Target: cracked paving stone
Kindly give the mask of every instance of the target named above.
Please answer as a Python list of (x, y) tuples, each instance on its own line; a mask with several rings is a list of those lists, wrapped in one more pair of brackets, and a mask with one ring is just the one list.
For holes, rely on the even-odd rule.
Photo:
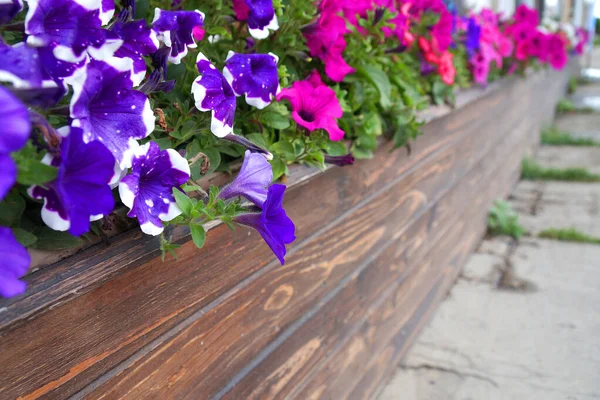
[[(380, 395), (379, 400), (403, 399), (416, 400), (515, 399), (564, 400), (570, 398), (579, 400), (600, 399), (600, 342), (597, 338), (600, 327), (600, 246), (567, 243), (529, 238), (523, 245), (518, 245), (509, 257), (517, 277), (536, 283), (537, 291), (530, 293), (498, 291), (493, 284), (475, 284), (459, 279), (449, 297), (442, 303), (429, 327), (422, 333), (392, 380)], [(494, 263), (499, 257), (490, 256), (489, 262)], [(473, 257), (480, 259), (482, 255), (476, 253)]]

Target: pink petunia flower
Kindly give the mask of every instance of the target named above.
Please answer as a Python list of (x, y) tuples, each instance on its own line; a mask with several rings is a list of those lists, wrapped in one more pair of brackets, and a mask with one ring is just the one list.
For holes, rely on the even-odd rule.
[(346, 63), (343, 57), (343, 52), (346, 47), (346, 42), (343, 35), (348, 32), (344, 18), (332, 13), (323, 13), (317, 22), (305, 28), (303, 32), (311, 55), (320, 59), (324, 62), (326, 75), (334, 81), (341, 82), (347, 74), (353, 73), (354, 69)]
[(344, 136), (344, 132), (339, 127), (337, 123), (337, 119), (342, 117), (343, 111), (334, 90), (324, 85), (318, 72), (315, 69), (308, 78), (304, 80), (294, 82), (291, 88), (284, 88), (277, 97), (277, 101), (288, 100), (292, 107), (292, 118), (300, 125), (312, 132), (317, 129), (322, 129), (328, 132), (329, 136), (332, 141), (336, 141), (341, 140)]

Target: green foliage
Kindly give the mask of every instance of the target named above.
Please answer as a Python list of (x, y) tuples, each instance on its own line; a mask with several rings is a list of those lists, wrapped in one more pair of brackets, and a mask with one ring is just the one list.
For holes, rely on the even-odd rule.
[(519, 223), (518, 216), (515, 211), (511, 208), (510, 204), (502, 200), (496, 200), (488, 215), (488, 232), (493, 235), (505, 235), (510, 236), (518, 240), (525, 232), (525, 230)]
[(573, 76), (571, 76), (569, 77), (568, 86), (568, 93), (571, 94), (575, 93), (576, 89), (577, 89), (578, 81), (577, 77)]
[(543, 238), (557, 240), (562, 241), (584, 243), (596, 244), (600, 244), (600, 238), (583, 233), (573, 227), (566, 229), (560, 229), (552, 228), (544, 230), (538, 233), (538, 237)]
[(567, 132), (561, 131), (555, 127), (550, 127), (542, 131), (541, 138), (541, 143), (545, 145), (560, 146), (600, 146), (600, 142), (590, 138), (578, 138), (573, 136)]
[(557, 168), (545, 168), (530, 158), (525, 158), (522, 162), (521, 177), (525, 180), (549, 180), (562, 181), (585, 182), (600, 182), (600, 175), (589, 172), (586, 168), (567, 168), (563, 169)]
[[(219, 188), (215, 186), (211, 186), (208, 193), (204, 192), (200, 187), (193, 185), (184, 185), (183, 189), (185, 193), (177, 188), (173, 188), (173, 194), (178, 207), (182, 210), (182, 214), (166, 224), (171, 225), (187, 226), (189, 227), (192, 240), (198, 248), (202, 248), (206, 240), (206, 233), (205, 224), (211, 221), (219, 220), (233, 229), (232, 221), (237, 215), (254, 211), (248, 205), (242, 204), (240, 197), (228, 202), (218, 198), (220, 192)], [(173, 244), (163, 234), (161, 237), (161, 248), (163, 260), (167, 253), (173, 253), (173, 250), (179, 246)], [(190, 192), (192, 196), (188, 195)]]
[(556, 112), (560, 114), (561, 113), (592, 113), (596, 110), (590, 107), (577, 107), (571, 100), (567, 99), (561, 99), (557, 104), (556, 108)]
[(23, 185), (41, 185), (55, 179), (58, 172), (57, 168), (44, 164), (40, 161), (42, 156), (38, 156), (38, 152), (32, 144), (28, 143), (24, 148), (17, 152), (11, 154), (18, 168), (17, 182)]

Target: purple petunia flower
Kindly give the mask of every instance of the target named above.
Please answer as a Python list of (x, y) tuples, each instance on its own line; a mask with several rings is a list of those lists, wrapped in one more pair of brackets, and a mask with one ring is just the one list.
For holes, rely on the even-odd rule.
[(233, 0), (233, 8), (239, 21), (247, 21), (249, 32), (255, 39), (263, 39), (267, 38), (269, 34), (269, 30), (277, 30), (279, 26), (273, 5), (273, 0)]
[(15, 296), (24, 293), (26, 288), (26, 284), (19, 280), (28, 270), (31, 260), (28, 252), (16, 239), (13, 234), (11, 229), (6, 227), (0, 227), (0, 296), (7, 298)]
[(104, 22), (110, 20), (114, 11), (114, 2), (111, 9), (109, 0), (28, 0), (29, 9), (25, 21), (25, 32), (28, 36), (27, 42), (30, 46), (39, 47), (51, 46), (55, 57), (60, 60), (74, 63), (83, 60), (86, 56), (86, 52), (96, 59), (106, 59), (112, 57), (117, 49), (121, 46), (122, 42), (115, 34), (102, 28)]
[(197, 57), (197, 66), (200, 76), (193, 82), (191, 91), (194, 96), (196, 107), (201, 111), (212, 111), (211, 129), (212, 133), (218, 137), (224, 137), (229, 134), (233, 133), (233, 126), (236, 107), (236, 97), (233, 90), (222, 73), (218, 71), (202, 53), (199, 53)]
[(269, 151), (255, 144), (246, 138), (245, 137), (233, 134), (228, 134), (221, 138), (222, 139), (242, 146), (253, 153), (257, 153), (262, 155), (268, 160), (273, 160), (273, 155)]
[(0, 103), (2, 106), (0, 109), (0, 121), (3, 121), (0, 125), (0, 154), (4, 154), (16, 151), (22, 148), (26, 143), (29, 137), (31, 130), (31, 124), (27, 107), (23, 104), (6, 88), (0, 86)]
[(174, 187), (179, 187), (190, 179), (190, 169), (187, 160), (173, 149), (160, 150), (159, 146), (153, 142), (149, 142), (138, 148), (134, 157), (131, 173), (123, 178), (119, 185), (119, 193), (123, 203), (130, 208), (129, 217), (137, 217), (142, 231), (147, 234), (154, 235), (161, 234), (164, 228), (161, 221), (170, 221), (182, 213), (176, 203), (172, 192)]
[(16, 182), (17, 172), (17, 168), (15, 163), (8, 153), (17, 151), (25, 145), (30, 135), (31, 129), (31, 123), (27, 107), (23, 104), (9, 91), (0, 85), (0, 104), (2, 104), (0, 111), (0, 138), (0, 201), (4, 198)]
[(465, 48), (467, 52), (469, 60), (473, 57), (479, 48), (480, 47), (481, 27), (477, 22), (476, 17), (472, 17), (468, 19), (468, 22), (465, 43)]
[(274, 184), (269, 187), (266, 201), (264, 202), (262, 212), (243, 214), (233, 218), (237, 223), (251, 227), (257, 230), (283, 265), (286, 252), (286, 244), (292, 243), (295, 239), (295, 226), (283, 208), (283, 199), (286, 186), (279, 184)]
[(73, 95), (70, 106), (70, 115), (73, 120), (72, 125), (83, 129), (85, 141), (99, 140), (110, 150), (121, 168), (128, 168), (131, 164), (131, 159), (133, 152), (138, 146), (136, 139), (142, 139), (146, 137), (155, 129), (155, 118), (148, 99), (142, 92), (132, 89), (133, 83), (130, 76), (132, 61), (126, 58), (113, 58), (107, 62), (92, 60), (74, 77), (67, 81), (73, 86)]
[(0, 25), (5, 24), (9, 22), (22, 10), (23, 6), (22, 0), (0, 0)]
[(273, 179), (273, 174), (271, 165), (262, 155), (248, 151), (245, 152), (245, 157), (239, 173), (235, 179), (220, 191), (219, 197), (225, 200), (239, 196), (245, 197), (257, 206), (262, 208), (264, 203), (267, 199), (268, 187), (271, 183)]
[(245, 95), (245, 99), (248, 104), (260, 109), (262, 109), (269, 105), (273, 99), (280, 91), (277, 65), (278, 57), (272, 53), (266, 54), (240, 54), (230, 51), (227, 57), (223, 74), (237, 96)]
[(42, 86), (43, 76), (37, 49), (29, 47), (22, 42), (11, 46), (4, 44), (0, 42), (0, 81), (12, 83), (15, 88), (25, 88), (38, 87)]
[(175, 64), (179, 64), (181, 60), (188, 52), (188, 48), (196, 48), (197, 46), (194, 37), (194, 30), (198, 28), (202, 28), (205, 17), (203, 13), (198, 10), (190, 11), (167, 11), (156, 8), (153, 23), (152, 21), (153, 29), (158, 35), (159, 40), (172, 50), (169, 56), (169, 62)]
[(9, 154), (0, 154), (0, 202), (7, 195), (16, 182), (17, 174), (17, 167), (15, 163)]
[(141, 20), (128, 22), (117, 20), (111, 28), (123, 41), (123, 45), (115, 52), (115, 56), (121, 58), (130, 58), (133, 62), (132, 78), (133, 86), (138, 86), (144, 78), (146, 74), (146, 63), (144, 57), (158, 51), (159, 43), (156, 34), (153, 30), (148, 27), (145, 20)]
[(115, 160), (111, 153), (102, 143), (95, 141), (86, 144), (83, 139), (83, 131), (76, 127), (66, 127), (58, 130), (63, 137), (60, 149), (60, 157), (53, 157), (47, 154), (42, 161), (47, 164), (58, 167), (58, 174), (55, 180), (44, 185), (46, 187), (32, 186), (28, 191), (31, 197), (45, 200), (41, 215), (43, 221), (52, 229), (60, 231), (69, 231), (72, 235), (79, 236), (89, 231), (90, 218), (108, 214), (113, 210), (114, 202), (109, 184), (114, 174)]
[(51, 48), (36, 48), (30, 47), (24, 43), (19, 43), (12, 46), (0, 43), (0, 81), (12, 83), (15, 91), (20, 93), (19, 97), (30, 105), (39, 106), (51, 106), (55, 104), (66, 94), (66, 89), (62, 79), (73, 75), (78, 69), (84, 65), (85, 59), (78, 63), (70, 63), (58, 60), (54, 56)]

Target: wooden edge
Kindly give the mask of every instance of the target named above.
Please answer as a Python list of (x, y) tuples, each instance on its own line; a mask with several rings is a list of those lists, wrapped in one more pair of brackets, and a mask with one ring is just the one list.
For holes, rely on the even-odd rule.
[[(67, 257), (57, 262), (53, 261), (54, 254), (44, 254), (44, 260), (48, 265), (35, 268), (37, 281), (46, 281), (34, 292), (29, 291), (25, 295), (11, 299), (0, 299), (0, 313), (7, 312), (9, 307), (16, 303), (33, 296), (37, 305), (29, 306), (26, 316), (16, 315), (4, 316), (0, 329), (23, 317), (28, 317), (50, 305), (54, 307), (88, 291), (95, 286), (96, 282), (82, 282), (78, 288), (67, 293), (56, 293), (49, 289), (66, 277), (63, 272), (53, 273), (56, 268), (61, 271), (68, 267), (69, 258), (76, 254), (78, 259), (96, 258), (100, 261), (106, 261), (111, 258), (120, 258), (121, 254), (108, 255), (98, 257), (99, 254), (107, 253), (108, 246), (104, 243), (96, 243), (84, 249), (77, 249), (70, 253), (61, 253), (58, 257)], [(129, 242), (132, 247), (136, 247), (136, 254), (128, 259), (126, 263), (120, 262), (121, 268), (109, 271), (101, 271), (97, 274), (93, 274), (99, 282), (105, 281), (115, 274), (132, 268), (158, 255), (160, 243), (157, 237), (143, 235), (139, 230), (133, 229), (115, 236), (111, 242)], [(457, 110), (464, 107), (491, 94), (513, 79), (509, 77), (494, 83), (485, 88), (475, 87), (459, 91), (457, 95)], [(324, 172), (316, 168), (303, 165), (292, 165), (287, 183), (289, 188), (294, 188), (308, 183), (311, 178)], [(181, 244), (189, 241), (189, 231), (187, 227), (171, 227), (167, 231), (175, 243)], [(433, 106), (429, 109), (434, 115), (422, 114), (424, 119), (430, 123), (453, 112), (448, 106)], [(222, 179), (223, 174), (217, 174), (203, 179), (206, 185), (216, 182), (219, 175)], [(215, 228), (221, 223), (216, 221), (208, 225), (208, 230)], [(39, 276), (48, 276), (47, 281)], [(385, 147), (391, 148), (389, 144)], [(327, 169), (337, 167), (331, 166)]]

